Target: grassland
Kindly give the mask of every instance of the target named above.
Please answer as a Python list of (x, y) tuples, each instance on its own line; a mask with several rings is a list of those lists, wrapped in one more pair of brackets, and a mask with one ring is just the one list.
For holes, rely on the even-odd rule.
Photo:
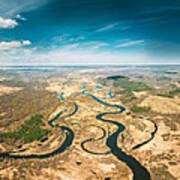
[(146, 91), (151, 89), (149, 86), (142, 82), (138, 82), (129, 80), (129, 78), (120, 78), (122, 79), (117, 79), (119, 80), (115, 81), (115, 86), (118, 86), (122, 88), (126, 91), (130, 92), (135, 91)]
[(122, 101), (123, 103), (127, 103), (133, 100), (137, 99), (133, 93), (132, 91), (124, 91), (122, 92), (123, 94)]
[(144, 107), (136, 106), (136, 105), (130, 109), (132, 110), (132, 111), (136, 113), (143, 113), (148, 112), (152, 109), (149, 107)]
[(43, 123), (42, 119), (44, 118), (40, 115), (34, 115), (28, 120), (18, 129), (14, 131), (8, 132), (1, 132), (0, 135), (0, 141), (13, 140), (18, 140), (23, 142), (24, 143), (30, 143), (36, 140), (38, 140), (40, 139), (48, 133), (48, 130), (42, 128)]
[(136, 98), (133, 92), (135, 91), (139, 92), (142, 91), (146, 91), (151, 90), (151, 87), (150, 87), (143, 82), (131, 81), (128, 77), (120, 76), (116, 76), (107, 78), (109, 80), (114, 80), (114, 86), (117, 88), (122, 88), (123, 90), (122, 92), (123, 96), (123, 100), (122, 98), (123, 103), (127, 103), (135, 99), (136, 99)]

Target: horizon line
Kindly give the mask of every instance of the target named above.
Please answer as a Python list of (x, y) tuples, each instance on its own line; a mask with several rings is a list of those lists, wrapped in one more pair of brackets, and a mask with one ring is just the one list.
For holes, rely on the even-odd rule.
[(0, 67), (21, 67), (25, 66), (29, 67), (27, 66), (35, 67), (40, 66), (44, 67), (53, 66), (53, 67), (57, 66), (61, 67), (59, 66), (168, 66), (166, 65), (173, 66), (180, 66), (180, 63), (147, 63), (149, 64), (141, 63), (127, 63), (129, 64), (122, 63), (124, 64), (116, 63), (85, 63), (87, 64), (81, 63), (68, 64), (67, 62), (67, 64), (63, 63), (64, 64), (21, 64), (17, 65), (13, 64), (3, 64), (1, 65), (0, 63)]

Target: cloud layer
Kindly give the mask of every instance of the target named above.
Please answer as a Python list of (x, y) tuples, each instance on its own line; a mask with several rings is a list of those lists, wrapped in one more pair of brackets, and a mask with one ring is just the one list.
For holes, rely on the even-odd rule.
[(26, 40), (22, 41), (11, 41), (7, 42), (9, 41), (4, 41), (0, 42), (0, 51), (5, 51), (19, 48), (31, 45), (31, 42), (29, 40)]
[(46, 3), (50, 1), (51, 0), (1, 0), (0, 5), (0, 16), (7, 16), (11, 17), (16, 15), (17, 14), (24, 12), (27, 12), (38, 8)]
[(117, 48), (123, 48), (135, 46), (142, 45), (146, 42), (143, 40), (128, 40), (130, 41), (123, 42), (116, 45)]
[(3, 65), (14, 65), (12, 64), (21, 65), (78, 65), (99, 64), (112, 65), (117, 64), (121, 65), (136, 64), (163, 64), (165, 59), (167, 64), (177, 64), (179, 60), (178, 58), (173, 58), (169, 59), (157, 57), (149, 55), (145, 53), (130, 53), (116, 52), (116, 53), (101, 51), (101, 52), (91, 48), (92, 49), (80, 49), (76, 47), (63, 47), (65, 48), (61, 48), (46, 50), (45, 52), (35, 48), (29, 49), (25, 48), (21, 48), (11, 49), (11, 51), (4, 51), (1, 53), (0, 60), (0, 64)]
[(10, 29), (16, 27), (18, 24), (15, 19), (14, 21), (13, 19), (0, 17), (0, 28), (6, 29)]
[(180, 1), (160, 0), (153, 1), (137, 0), (85, 0), (31, 0), (0, 0), (0, 63), (29, 63), (82, 63), (131, 63), (146, 63), (158, 61), (160, 63), (175, 62), (179, 62), (180, 52)]

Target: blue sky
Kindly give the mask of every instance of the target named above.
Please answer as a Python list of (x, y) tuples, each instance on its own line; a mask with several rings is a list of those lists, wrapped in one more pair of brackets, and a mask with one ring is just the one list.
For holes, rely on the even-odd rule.
[(172, 63), (180, 63), (180, 0), (99, 0), (22, 0), (0, 0), (0, 65), (13, 64), (17, 65), (26, 64), (95, 64), (146, 64), (157, 63), (161, 64)]

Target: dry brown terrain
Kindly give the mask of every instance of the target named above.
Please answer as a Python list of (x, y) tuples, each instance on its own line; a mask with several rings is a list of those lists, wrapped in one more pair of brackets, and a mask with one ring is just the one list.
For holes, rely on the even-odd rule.
[[(36, 140), (30, 143), (21, 144), (18, 140), (13, 145), (6, 142), (0, 142), (0, 151), (5, 152), (9, 151), (18, 156), (36, 154), (46, 154), (61, 146), (67, 137), (67, 130), (64, 131), (59, 127), (64, 126), (70, 128), (74, 134), (72, 144), (62, 152), (47, 158), (34, 158), (24, 159), (4, 158), (0, 153), (0, 179), (5, 180), (15, 180), (19, 179), (32, 180), (50, 179), (57, 180), (131, 180), (134, 174), (126, 163), (116, 158), (106, 144), (107, 138), (117, 130), (117, 126), (97, 120), (97, 115), (102, 112), (114, 112), (113, 108), (104, 105), (94, 100), (83, 92), (87, 92), (111, 104), (123, 105), (126, 109), (123, 113), (106, 115), (106, 119), (110, 119), (124, 125), (126, 130), (119, 134), (117, 143), (119, 148), (136, 159), (150, 174), (152, 180), (176, 180), (180, 179), (180, 121), (180, 98), (178, 94), (174, 97), (163, 97), (158, 95), (159, 91), (166, 92), (170, 85), (178, 83), (177, 77), (167, 82), (169, 86), (165, 86), (159, 82), (159, 78), (151, 72), (140, 76), (137, 71), (131, 72), (121, 72), (122, 75), (133, 76), (132, 81), (142, 81), (153, 87), (147, 91), (144, 90), (140, 91), (132, 90), (132, 94), (128, 95), (134, 97), (128, 101), (124, 102), (125, 94), (122, 87), (114, 86), (113, 82), (106, 82), (109, 75), (120, 73), (119, 71), (92, 71), (80, 70), (62, 75), (58, 74), (31, 79), (25, 78), (19, 82), (22, 87), (17, 86), (17, 89), (12, 81), (13, 87), (8, 94), (2, 94), (0, 97), (0, 128), (1, 132), (9, 132), (17, 129), (33, 114), (42, 114), (44, 126), (49, 132), (45, 140)], [(48, 124), (49, 121), (57, 116), (60, 111), (63, 114), (53, 122), (54, 127)], [(5, 84), (2, 79), (0, 83), (0, 87), (10, 88)], [(136, 107), (144, 107), (141, 109), (132, 109)], [(142, 109), (146, 106), (151, 109)], [(74, 104), (79, 108), (75, 111), (76, 108)], [(109, 92), (113, 93), (112, 97)], [(11, 84), (11, 80), (7, 83)], [(1, 88), (0, 92), (4, 90)]]
[(175, 99), (165, 97), (155, 96), (150, 96), (146, 98), (140, 105), (141, 106), (145, 106), (150, 107), (153, 111), (164, 114), (179, 114), (180, 112), (180, 103), (179, 98)]

